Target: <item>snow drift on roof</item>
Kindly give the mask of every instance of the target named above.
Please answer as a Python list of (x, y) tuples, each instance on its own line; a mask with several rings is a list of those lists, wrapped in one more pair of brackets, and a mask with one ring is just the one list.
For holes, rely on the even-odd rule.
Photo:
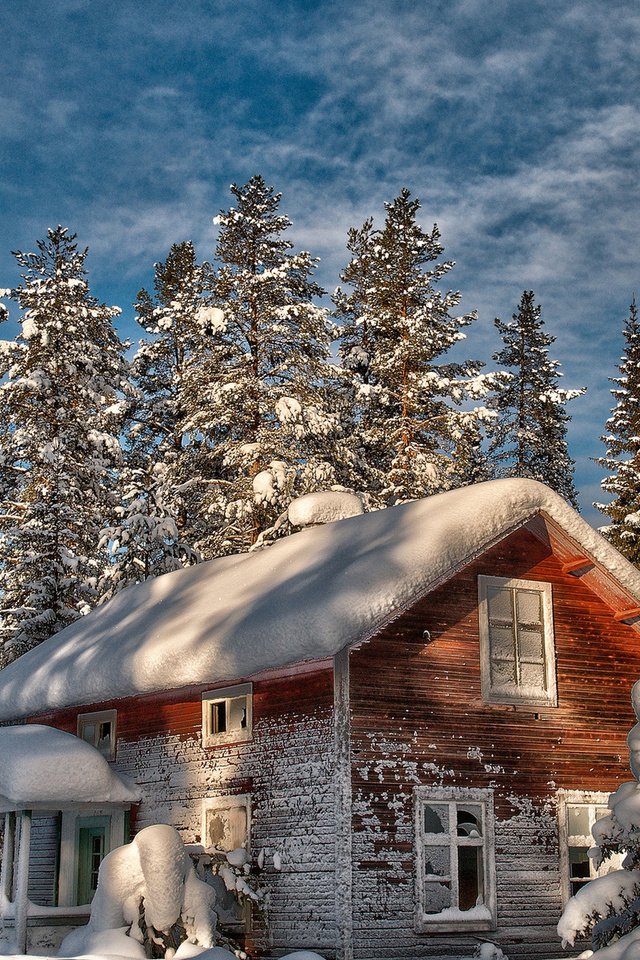
[(141, 794), (137, 787), (112, 771), (104, 757), (92, 746), (76, 736), (50, 727), (36, 724), (0, 728), (0, 809), (17, 808), (61, 809), (75, 803), (131, 804), (140, 800)]
[(498, 480), (459, 489), (418, 501), (308, 529), (285, 538), (263, 551), (212, 561), (156, 578), (128, 589), (0, 671), (0, 719), (17, 719), (54, 709), (205, 683), (212, 685), (250, 677), (266, 669), (333, 656), (343, 647), (364, 640), (430, 589), (445, 580), (488, 547), (541, 511), (554, 520), (640, 602), (640, 573), (554, 493), (543, 485), (530, 480)]

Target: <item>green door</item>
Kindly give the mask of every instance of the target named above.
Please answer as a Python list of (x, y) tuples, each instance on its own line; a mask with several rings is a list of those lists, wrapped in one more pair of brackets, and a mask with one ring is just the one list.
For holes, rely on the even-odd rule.
[(87, 904), (91, 902), (96, 890), (100, 863), (108, 851), (108, 840), (110, 828), (110, 817), (106, 816), (79, 818), (78, 823), (78, 868), (77, 905)]

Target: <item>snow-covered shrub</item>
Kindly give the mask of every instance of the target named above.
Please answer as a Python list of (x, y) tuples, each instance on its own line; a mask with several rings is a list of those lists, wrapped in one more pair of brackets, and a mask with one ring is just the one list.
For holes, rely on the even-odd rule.
[(256, 863), (252, 863), (246, 850), (241, 847), (225, 852), (214, 848), (191, 847), (190, 852), (195, 864), (196, 875), (213, 889), (215, 894), (215, 909), (218, 921), (217, 940), (234, 951), (241, 959), (246, 956), (242, 950), (238, 935), (243, 931), (248, 909), (254, 915), (259, 914), (266, 925), (266, 895), (259, 881), (264, 861), (263, 850)]
[(487, 941), (480, 944), (473, 955), (481, 960), (510, 960), (499, 947), (494, 943)]
[(142, 830), (131, 843), (117, 848), (105, 857), (100, 867), (97, 890), (92, 903), (89, 923), (66, 936), (58, 955), (65, 957), (100, 952), (97, 945), (108, 933), (128, 928), (128, 937), (140, 944), (139, 956), (165, 956), (185, 939), (208, 949), (214, 946), (217, 917), (215, 910), (215, 894), (213, 889), (196, 876), (195, 870), (177, 830), (167, 825), (153, 825)]
[[(639, 960), (640, 951), (640, 722), (633, 727), (628, 736), (631, 770), (636, 779), (622, 784), (609, 798), (609, 815), (597, 821), (592, 832), (596, 844), (588, 853), (598, 867), (614, 853), (624, 853), (623, 868), (592, 880), (569, 899), (558, 924), (558, 933), (565, 946), (573, 944), (578, 936), (591, 933), (593, 947), (599, 960)], [(640, 721), (640, 680), (633, 686), (632, 701), (636, 715)]]

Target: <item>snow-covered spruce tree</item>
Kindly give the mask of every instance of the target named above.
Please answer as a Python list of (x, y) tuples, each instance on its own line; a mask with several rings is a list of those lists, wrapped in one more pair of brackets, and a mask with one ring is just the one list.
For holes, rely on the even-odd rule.
[(458, 468), (456, 448), (478, 433), (482, 422), (492, 417), (483, 406), (461, 411), (460, 406), (485, 396), (494, 377), (480, 374), (480, 361), (446, 362), (439, 360), (466, 335), (463, 331), (475, 318), (475, 313), (457, 317), (451, 313), (461, 300), (458, 292), (441, 292), (435, 287), (454, 265), (438, 259), (443, 252), (437, 225), (427, 234), (416, 221), (420, 204), (405, 188), (393, 202), (385, 204), (386, 217), (383, 229), (375, 230), (371, 219), (349, 232), (347, 246), (352, 258), (340, 278), (351, 290), (338, 289), (334, 296), (336, 318), (340, 324), (340, 353), (345, 374), (350, 375), (350, 398), (353, 406), (352, 455), (375, 501), (384, 505), (423, 496), (468, 482)]
[[(617, 854), (622, 857), (622, 869), (615, 869), (588, 882), (568, 901), (558, 925), (558, 934), (565, 945), (572, 945), (577, 937), (591, 933), (592, 943), (597, 960), (636, 960), (640, 954), (640, 782), (640, 721), (631, 729), (627, 739), (630, 755), (630, 767), (635, 780), (623, 783), (609, 798), (609, 815), (596, 821), (592, 829), (595, 845), (590, 852), (597, 868)], [(640, 720), (640, 680), (632, 689), (632, 701), (636, 717)]]
[(607, 504), (594, 504), (611, 520), (610, 524), (603, 532), (616, 548), (634, 564), (640, 567), (640, 326), (634, 297), (624, 329), (625, 347), (619, 368), (620, 376), (610, 381), (615, 385), (611, 392), (615, 400), (615, 406), (606, 426), (608, 433), (601, 438), (607, 449), (605, 456), (596, 461), (609, 472), (601, 484), (604, 491), (614, 498)]
[(147, 335), (140, 343), (132, 365), (132, 379), (137, 391), (131, 403), (126, 428), (127, 463), (122, 476), (122, 499), (116, 523), (104, 531), (103, 540), (111, 555), (105, 586), (106, 598), (131, 582), (137, 582), (173, 570), (198, 559), (196, 543), (205, 537), (207, 523), (203, 508), (202, 474), (211, 450), (188, 431), (185, 423), (192, 411), (186, 388), (186, 372), (210, 346), (211, 340), (207, 293), (212, 276), (209, 264), (198, 264), (192, 242), (173, 244), (165, 262), (155, 264), (154, 296), (143, 289), (139, 292), (135, 306), (139, 322)]
[(230, 186), (237, 205), (215, 218), (219, 228), (214, 294), (216, 307), (223, 313), (220, 353), (204, 357), (203, 363), (189, 374), (199, 405), (189, 420), (189, 430), (205, 439), (218, 455), (218, 466), (207, 497), (208, 515), (212, 522), (212, 535), (203, 549), (210, 555), (249, 550), (267, 530), (276, 533), (291, 499), (301, 494), (327, 488), (344, 480), (336, 450), (337, 419), (330, 410), (330, 330), (325, 311), (312, 302), (323, 292), (311, 278), (316, 263), (307, 252), (293, 253), (291, 242), (283, 236), (291, 221), (279, 212), (280, 197), (256, 175), (245, 186)]
[(3, 555), (0, 567), (0, 662), (2, 666), (85, 613), (97, 600), (97, 585), (105, 563), (99, 547), (101, 531), (114, 515), (116, 473), (121, 461), (120, 435), (123, 402), (128, 386), (124, 348), (111, 323), (120, 310), (100, 304), (90, 295), (85, 268), (86, 250), (79, 252), (75, 236), (59, 226), (38, 243), (38, 252), (14, 254), (23, 270), (23, 284), (8, 292), (21, 308), (21, 331), (5, 355), (0, 395), (0, 535)]
[(505, 345), (493, 358), (511, 374), (511, 378), (499, 385), (492, 401), (498, 417), (490, 453), (495, 459), (500, 476), (531, 478), (547, 484), (577, 508), (577, 496), (573, 479), (573, 462), (568, 453), (566, 434), (570, 418), (565, 409), (567, 402), (583, 394), (585, 389), (561, 389), (558, 384), (560, 378), (559, 363), (549, 358), (548, 349), (556, 339), (545, 331), (540, 306), (536, 305), (533, 291), (524, 291), (516, 313), (508, 324), (496, 318), (495, 323)]

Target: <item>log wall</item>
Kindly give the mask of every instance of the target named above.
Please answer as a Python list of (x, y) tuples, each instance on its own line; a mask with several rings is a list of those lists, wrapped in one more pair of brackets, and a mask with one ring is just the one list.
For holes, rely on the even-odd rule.
[[(498, 941), (512, 960), (556, 957), (562, 952), (554, 929), (562, 907), (558, 849), (557, 804), (558, 789), (611, 791), (630, 777), (625, 736), (635, 720), (630, 704), (630, 687), (640, 675), (640, 638), (631, 627), (614, 622), (613, 613), (578, 578), (562, 573), (561, 565), (538, 538), (523, 530), (508, 538), (351, 654), (354, 930), (354, 956), (367, 960), (472, 954), (477, 938)], [(460, 934), (414, 934), (413, 788), (421, 784), (494, 789), (496, 811), (497, 931), (466, 938)], [(481, 699), (477, 578), (479, 574), (537, 580), (552, 583), (558, 687), (558, 707), (487, 705)], [(425, 643), (423, 631), (429, 630), (432, 642)]]
[[(279, 679), (253, 683), (253, 739), (247, 743), (202, 747), (201, 693), (213, 687), (204, 685), (184, 692), (97, 704), (81, 707), (81, 712), (117, 708), (117, 771), (131, 776), (141, 786), (144, 798), (133, 826), (135, 832), (152, 823), (169, 823), (178, 829), (185, 843), (201, 843), (204, 799), (251, 794), (251, 846), (254, 859), (264, 849), (264, 869), (259, 878), (269, 893), (269, 934), (267, 940), (259, 917), (254, 924), (254, 938), (263, 949), (313, 948), (331, 956), (336, 951), (334, 871), (335, 849), (333, 730), (333, 674), (331, 668)], [(59, 712), (37, 719), (75, 733), (78, 709)], [(274, 867), (274, 853), (280, 857), (281, 870)]]

